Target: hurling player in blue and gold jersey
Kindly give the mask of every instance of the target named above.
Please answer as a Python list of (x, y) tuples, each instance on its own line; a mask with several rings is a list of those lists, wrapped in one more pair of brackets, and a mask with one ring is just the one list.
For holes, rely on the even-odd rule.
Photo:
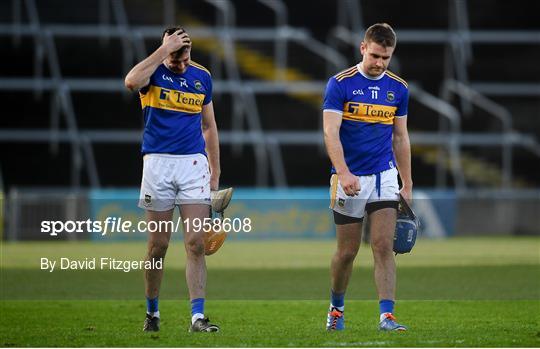
[[(210, 191), (218, 189), (220, 173), (219, 142), (212, 101), (212, 79), (208, 70), (191, 60), (191, 41), (187, 33), (179, 27), (165, 29), (162, 38), (162, 44), (148, 57), (136, 65), (125, 77), (125, 86), (132, 91), (139, 91), (144, 120), (142, 150), (144, 162), (139, 206), (145, 209), (148, 223), (171, 222), (174, 208), (178, 205), (184, 225), (184, 238), (186, 254), (186, 279), (191, 301), (192, 314), (190, 332), (214, 332), (219, 330), (218, 326), (210, 323), (204, 315), (205, 292), (207, 275), (204, 250), (204, 233), (202, 229), (194, 230), (194, 221), (209, 217)], [(158, 268), (145, 271), (145, 291), (147, 302), (147, 312), (143, 331), (158, 331), (160, 319), (158, 299), (163, 270)], [(164, 261), (173, 227), (162, 224), (157, 231), (149, 231), (147, 260)]]
[[(328, 330), (344, 330), (344, 297), (361, 239), (363, 217), (367, 212), (370, 222), (371, 244), (374, 260), (374, 273), (380, 308), (379, 329), (387, 331), (404, 331), (406, 327), (397, 323), (394, 314), (396, 268), (393, 253), (393, 238), (396, 224), (398, 203), (400, 191), (406, 200), (412, 199), (412, 183), (410, 159), (410, 146), (407, 128), (408, 90), (407, 83), (387, 69), (396, 45), (396, 36), (389, 24), (379, 23), (368, 28), (360, 48), (363, 58), (360, 63), (341, 72), (329, 79), (325, 95), (323, 110), (325, 144), (333, 166), (331, 180), (331, 205), (336, 226), (337, 248), (331, 263), (331, 302), (326, 325)], [(401, 192), (398, 185), (398, 172), (402, 182)]]

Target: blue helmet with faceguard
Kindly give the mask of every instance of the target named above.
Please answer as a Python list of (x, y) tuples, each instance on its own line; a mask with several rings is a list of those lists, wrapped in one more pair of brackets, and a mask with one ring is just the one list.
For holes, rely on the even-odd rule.
[(394, 237), (393, 251), (397, 254), (409, 253), (415, 245), (416, 239), (420, 225), (420, 221), (402, 196), (400, 194), (400, 201)]

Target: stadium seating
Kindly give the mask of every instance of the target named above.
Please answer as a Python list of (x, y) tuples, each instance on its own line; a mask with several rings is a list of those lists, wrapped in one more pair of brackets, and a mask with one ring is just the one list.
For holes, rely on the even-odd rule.
[[(142, 127), (137, 95), (124, 92), (120, 83), (128, 67), (136, 62), (139, 54), (134, 39), (126, 42), (126, 35), (101, 35), (99, 31), (93, 34), (54, 35), (54, 43), (62, 79), (70, 86), (87, 86), (81, 89), (72, 88), (69, 95), (75, 119), (75, 125), (62, 116), (59, 121), (60, 130), (103, 130), (129, 132), (124, 142), (119, 138), (103, 139), (88, 146), (93, 154), (82, 153), (85, 162), (93, 162), (101, 186), (138, 186), (141, 166), (137, 133)], [(232, 77), (217, 38), (194, 34), (194, 59), (211, 69), (218, 84), (215, 95), (216, 114), (221, 130), (268, 131), (320, 132), (320, 104), (322, 90), (303, 93), (276, 91), (256, 92), (253, 96), (259, 116), (255, 126), (235, 116), (235, 95), (227, 88), (219, 88), (219, 81), (229, 81)], [(266, 150), (267, 174), (261, 169), (260, 150), (248, 145), (240, 146), (225, 135), (222, 149), (223, 182), (238, 185), (266, 185), (317, 186), (326, 184), (329, 163), (319, 141), (282, 143), (278, 154), (269, 146)], [(495, 43), (472, 44), (472, 59), (466, 68), (471, 84), (506, 81), (531, 83), (532, 93), (523, 95), (487, 95), (511, 111), (514, 130), (538, 137), (540, 133), (540, 120), (535, 117), (539, 107), (537, 78), (538, 46), (527, 44)], [(2, 93), (11, 103), (10, 112), (18, 117), (2, 118), (2, 130), (34, 129), (48, 131), (54, 120), (48, 113), (55, 108), (55, 88), (33, 89), (36, 42), (31, 35), (18, 36), (8, 29), (15, 19), (4, 16), (2, 23), (4, 29), (0, 42), (7, 49), (5, 59), (11, 63), (0, 66), (0, 78), (25, 78), (24, 86), (14, 89), (4, 86)], [(95, 185), (89, 164), (73, 170), (74, 146), (68, 142), (52, 143), (29, 143), (12, 138), (2, 141), (19, 150), (2, 154), (2, 170), (6, 187), (32, 185)], [(330, 65), (323, 55), (301, 41), (289, 40), (286, 66), (280, 69), (273, 40), (257, 40), (245, 38), (237, 41), (235, 47), (239, 77), (242, 81), (272, 83), (277, 74), (290, 84), (309, 80), (323, 85), (328, 76), (339, 69)], [(44, 3), (35, 2), (40, 26), (64, 26), (64, 30), (82, 31), (86, 25), (97, 28), (104, 23), (118, 31), (142, 28), (161, 28), (163, 20), (161, 1), (151, 5), (141, 1), (128, 2), (120, 9), (115, 3), (105, 1), (105, 8), (87, 0), (77, 4), (58, 1)], [(425, 43), (404, 40), (399, 44), (396, 54), (397, 70), (401, 76), (435, 96), (439, 94), (445, 75), (446, 46), (443, 42)], [(404, 4), (395, 0), (361, 2), (360, 22), (366, 24), (382, 20), (390, 22), (398, 30), (444, 31), (448, 29), (452, 18), (447, 7), (431, 5), (429, 19), (417, 12), (413, 3)], [(322, 49), (336, 23), (339, 8), (328, 8), (322, 0), (312, 1), (309, 11), (297, 6), (288, 5), (285, 20), (290, 27), (305, 31), (310, 39)], [(501, 148), (492, 146), (463, 146), (462, 160), (467, 186), (501, 186)], [(536, 25), (533, 13), (517, 12), (507, 5), (500, 3), (490, 8), (491, 17), (476, 2), (468, 2), (468, 27), (473, 30), (532, 29)], [(242, 30), (255, 27), (275, 30), (280, 19), (271, 8), (261, 2), (248, 2), (234, 6), (234, 28)], [(196, 2), (183, 6), (176, 20), (190, 29), (210, 28), (224, 20), (211, 1)], [(432, 145), (415, 144), (413, 136), (413, 164), (416, 186), (436, 186), (436, 154)], [(500, 122), (477, 108), (463, 109), (458, 98), (448, 101), (460, 111), (462, 132), (501, 133)], [(521, 146), (514, 146), (513, 172), (516, 178), (513, 185), (539, 185), (538, 178), (531, 173), (537, 156)], [(410, 128), (413, 133), (434, 132), (439, 128), (438, 113), (412, 98)], [(512, 50), (523, 52), (519, 63), (527, 69), (505, 68), (505, 56), (497, 53)], [(340, 45), (337, 53), (345, 58), (345, 66), (355, 64), (356, 46)], [(55, 72), (49, 65), (48, 49), (45, 44), (43, 60), (39, 62), (45, 79), (55, 78)], [(147, 53), (155, 48), (159, 32), (140, 40)], [(30, 169), (37, 164), (46, 169), (48, 176), (36, 178)], [(32, 22), (27, 6), (21, 6), (22, 24)], [(36, 156), (36, 161), (26, 165), (18, 163), (19, 156)], [(1, 6), (4, 14), (14, 13), (12, 3), (4, 2)], [(501, 16), (512, 10), (517, 16)], [(493, 179), (484, 170), (492, 168)], [(448, 184), (454, 184), (448, 169)]]

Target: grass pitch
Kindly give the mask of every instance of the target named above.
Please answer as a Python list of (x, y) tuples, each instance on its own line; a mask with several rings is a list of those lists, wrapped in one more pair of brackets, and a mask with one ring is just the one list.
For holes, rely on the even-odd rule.
[(324, 329), (329, 289), (329, 261), (334, 249), (334, 241), (279, 241), (251, 242), (227, 241), (219, 253), (207, 259), (209, 272), (206, 314), (223, 328), (218, 334), (188, 334), (189, 306), (183, 272), (184, 251), (177, 239), (169, 249), (160, 301), (163, 329), (155, 335), (141, 332), (145, 309), (142, 272), (86, 270), (48, 272), (39, 269), (39, 258), (82, 258), (103, 256), (135, 260), (144, 255), (145, 242), (121, 243), (61, 242), (41, 243), (3, 243), (1, 248), (0, 301), (0, 347), (23, 346), (190, 347), (400, 347), (404, 346), (499, 347), (540, 347), (540, 238), (462, 238), (445, 240), (420, 240), (411, 255), (398, 255), (398, 288), (396, 312), (399, 320), (411, 329), (405, 333), (378, 333), (377, 328), (378, 308), (372, 274), (371, 251), (364, 246), (359, 253), (346, 299), (346, 331), (328, 334)]
[(402, 301), (399, 305), (400, 321), (410, 326), (410, 331), (403, 333), (381, 333), (377, 331), (376, 314), (378, 304), (374, 301), (347, 301), (346, 309), (347, 327), (344, 332), (328, 333), (324, 330), (327, 301), (210, 301), (208, 305), (210, 317), (221, 325), (221, 332), (214, 334), (188, 334), (188, 306), (186, 302), (174, 301), (160, 302), (162, 317), (161, 332), (154, 334), (141, 332), (144, 309), (143, 301), (12, 301), (2, 305), (2, 310), (18, 316), (14, 324), (12, 316), (2, 317), (2, 346), (18, 346), (123, 347), (127, 346), (176, 347), (350, 347), (393, 347), (410, 346), (433, 347), (443, 346), (486, 347), (539, 346), (538, 323), (531, 320), (531, 313), (526, 310), (539, 305), (534, 301)]

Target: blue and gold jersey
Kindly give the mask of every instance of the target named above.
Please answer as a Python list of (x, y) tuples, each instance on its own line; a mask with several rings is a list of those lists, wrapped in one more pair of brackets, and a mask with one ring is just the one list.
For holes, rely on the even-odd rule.
[(192, 60), (186, 71), (182, 74), (177, 74), (168, 69), (165, 65), (161, 64), (151, 76), (149, 84), (139, 91), (145, 126), (143, 136), (142, 153), (165, 153), (183, 155), (200, 153), (205, 154), (205, 143), (201, 127), (202, 117), (201, 113), (203, 106), (211, 102), (212, 98), (212, 83), (209, 71)]
[[(323, 110), (337, 113), (343, 116), (340, 131), (340, 138), (343, 148), (346, 164), (353, 175), (367, 175), (379, 173), (395, 166), (395, 160), (392, 148), (392, 137), (394, 118), (405, 117), (407, 113), (409, 96), (407, 84), (403, 79), (388, 71), (376, 78), (372, 78), (363, 74), (359, 64), (337, 74), (329, 79), (324, 98)], [(332, 168), (332, 174), (336, 170)]]

